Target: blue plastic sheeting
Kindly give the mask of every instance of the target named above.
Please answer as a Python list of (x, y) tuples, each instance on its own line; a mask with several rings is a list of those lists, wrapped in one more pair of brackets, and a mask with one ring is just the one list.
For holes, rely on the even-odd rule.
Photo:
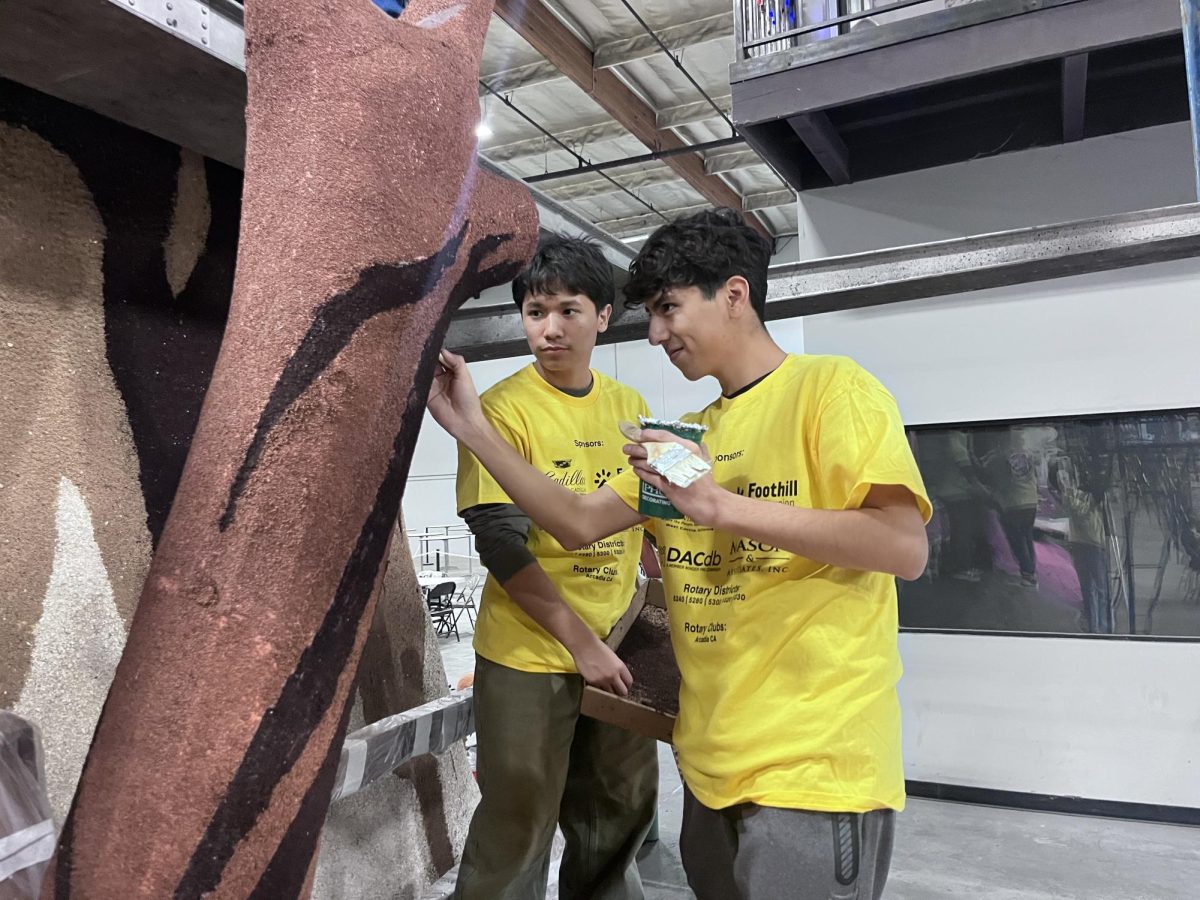
[(400, 16), (408, 4), (408, 0), (372, 0), (376, 5), (391, 16), (395, 18)]
[(1192, 132), (1197, 181), (1197, 198), (1200, 199), (1200, 0), (1181, 0), (1186, 63), (1189, 88), (1189, 104), (1191, 112)]

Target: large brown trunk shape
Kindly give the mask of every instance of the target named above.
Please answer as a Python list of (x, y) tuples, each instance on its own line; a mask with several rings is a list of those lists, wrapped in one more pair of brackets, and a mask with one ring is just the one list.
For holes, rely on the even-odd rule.
[(350, 691), (373, 608), (438, 352), (452, 310), (468, 296), (514, 277), (535, 248), (537, 213), (525, 188), (480, 172), (475, 165), (476, 80), (491, 0), (417, 0), (395, 21), (366, 0), (257, 0), (246, 9), (248, 90), (246, 174), (238, 265), (228, 326), (186, 465), (44, 889), (44, 898), (285, 898), (303, 896), (333, 783)]

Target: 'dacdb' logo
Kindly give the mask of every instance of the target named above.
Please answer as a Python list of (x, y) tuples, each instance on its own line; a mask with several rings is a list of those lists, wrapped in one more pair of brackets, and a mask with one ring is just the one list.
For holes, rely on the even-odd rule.
[(567, 469), (571, 467), (572, 460), (568, 459), (557, 459), (553, 461), (554, 466), (559, 469)]
[(713, 568), (719, 566), (722, 561), (721, 555), (713, 550), (707, 553), (701, 550), (684, 550), (674, 547), (668, 547), (666, 553), (666, 563), (701, 568)]

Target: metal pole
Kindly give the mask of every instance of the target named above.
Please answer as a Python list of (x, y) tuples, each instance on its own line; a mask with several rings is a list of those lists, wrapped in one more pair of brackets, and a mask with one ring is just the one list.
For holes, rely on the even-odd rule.
[(1196, 171), (1197, 197), (1200, 198), (1200, 0), (1181, 0), (1182, 18), (1187, 75), (1188, 79), (1194, 158)]

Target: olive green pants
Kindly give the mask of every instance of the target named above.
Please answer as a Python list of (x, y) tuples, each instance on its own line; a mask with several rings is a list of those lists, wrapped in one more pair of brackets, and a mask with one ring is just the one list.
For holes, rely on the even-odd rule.
[(644, 896), (635, 859), (656, 812), (658, 777), (655, 742), (578, 714), (584, 682), (577, 674), (524, 673), (477, 657), (474, 688), (477, 747), (477, 776), (482, 798), (470, 824), (454, 896), (458, 900), (540, 900), (545, 896), (551, 844), (557, 824), (567, 841), (558, 876), (561, 900), (639, 900)]

